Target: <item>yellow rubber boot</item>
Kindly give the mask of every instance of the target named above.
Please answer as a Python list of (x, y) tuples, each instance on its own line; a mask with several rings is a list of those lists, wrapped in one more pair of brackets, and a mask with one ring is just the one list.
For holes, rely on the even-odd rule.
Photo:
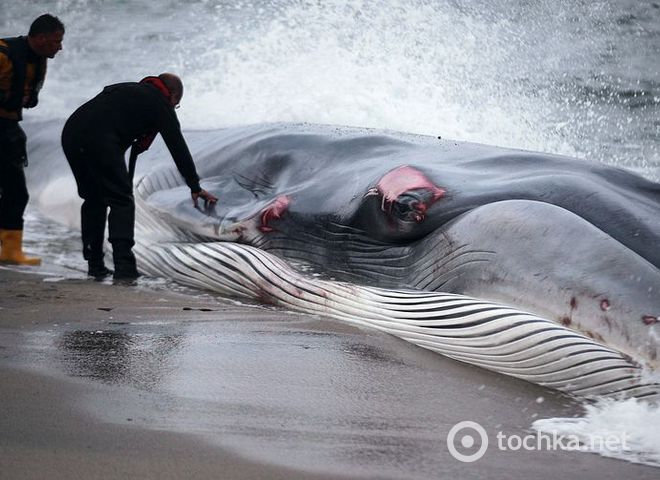
[(37, 266), (41, 264), (41, 259), (34, 257), (26, 257), (22, 250), (22, 246), (23, 230), (8, 230), (0, 229), (0, 241), (1, 245), (0, 258), (0, 263)]

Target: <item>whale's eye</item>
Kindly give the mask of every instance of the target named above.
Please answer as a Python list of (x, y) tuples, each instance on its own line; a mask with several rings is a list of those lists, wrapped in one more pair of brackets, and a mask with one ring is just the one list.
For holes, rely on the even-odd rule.
[(415, 190), (408, 191), (397, 197), (391, 206), (391, 215), (396, 219), (403, 222), (419, 223), (424, 222), (427, 205), (431, 202), (433, 194), (427, 190)]
[[(413, 166), (403, 165), (388, 172), (380, 178), (376, 184), (368, 189), (363, 198), (371, 198), (365, 204), (366, 209), (364, 213), (356, 216), (354, 224), (365, 230), (371, 232), (376, 238), (386, 238), (390, 241), (396, 239), (413, 238), (426, 232), (424, 223), (427, 219), (428, 210), (446, 194), (446, 190), (434, 183), (422, 172)], [(381, 212), (373, 216), (373, 210), (377, 205)]]

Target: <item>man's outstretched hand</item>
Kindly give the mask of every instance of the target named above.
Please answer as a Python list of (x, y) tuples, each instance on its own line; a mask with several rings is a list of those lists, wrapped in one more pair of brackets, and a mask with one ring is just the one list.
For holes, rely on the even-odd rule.
[(204, 209), (207, 209), (212, 206), (215, 205), (218, 199), (217, 197), (207, 191), (202, 189), (201, 191), (195, 193), (191, 193), (192, 198), (193, 202), (195, 208), (199, 208), (198, 203), (198, 199), (200, 198), (204, 199)]

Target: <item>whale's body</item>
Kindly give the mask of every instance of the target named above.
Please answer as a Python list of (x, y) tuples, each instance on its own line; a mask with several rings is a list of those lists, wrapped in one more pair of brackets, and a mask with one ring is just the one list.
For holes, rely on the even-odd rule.
[[(188, 191), (162, 147), (153, 149), (141, 158), (135, 187), (138, 210), (138, 247), (143, 269), (188, 283), (374, 326), (455, 358), (563, 390), (587, 394), (629, 391), (640, 396), (658, 393), (653, 381), (640, 391), (640, 364), (656, 369), (660, 350), (657, 321), (660, 309), (660, 185), (626, 171), (564, 157), (441, 140), (430, 137), (339, 127), (277, 124), (187, 133), (204, 187), (221, 198), (211, 211), (193, 210)], [(247, 249), (218, 241), (248, 245)], [(269, 254), (289, 262), (291, 268)]]

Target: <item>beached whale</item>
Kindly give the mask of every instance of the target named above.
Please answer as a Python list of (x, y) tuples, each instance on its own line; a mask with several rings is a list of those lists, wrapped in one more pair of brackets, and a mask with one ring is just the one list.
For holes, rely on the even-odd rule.
[(626, 392), (641, 396), (658, 393), (657, 384), (641, 375), (640, 365), (653, 370), (658, 366), (660, 295), (660, 185), (624, 170), (562, 157), (398, 133), (329, 126), (279, 124), (186, 133), (205, 187), (221, 198), (213, 210), (193, 210), (189, 193), (161, 145), (141, 156), (136, 185), (139, 267), (152, 274), (170, 276), (182, 282), (376, 327), (455, 358), (565, 391), (587, 394)]
[[(354, 128), (310, 125), (274, 124), (185, 133), (205, 187), (220, 198), (216, 208), (195, 210), (189, 193), (163, 144), (156, 144), (139, 158), (136, 179), (138, 267), (148, 274), (170, 277), (185, 284), (377, 328), (451, 357), (543, 385), (583, 395), (619, 394), (657, 397), (660, 387), (647, 373), (658, 369), (660, 298), (660, 186), (624, 170), (558, 156), (442, 140), (438, 138)], [(36, 202), (50, 204), (67, 190), (57, 178), (63, 169), (40, 167), (42, 159), (65, 165), (60, 150), (50, 147), (57, 125), (46, 124), (29, 133), (33, 146), (30, 158), (42, 175)]]

